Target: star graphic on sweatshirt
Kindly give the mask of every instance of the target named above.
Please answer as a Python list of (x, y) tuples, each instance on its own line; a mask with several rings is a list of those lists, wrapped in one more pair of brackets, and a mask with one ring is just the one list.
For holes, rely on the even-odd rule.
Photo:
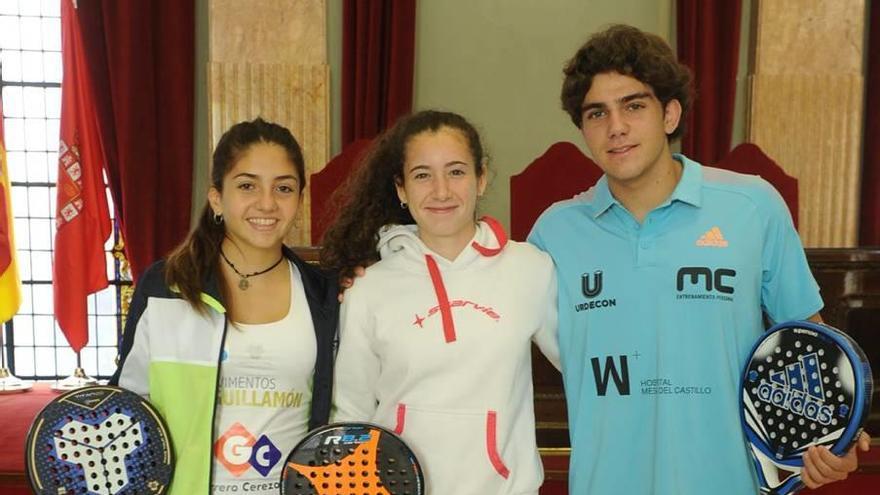
[(415, 317), (415, 321), (414, 319), (413, 325), (417, 325), (421, 328), (423, 328), (423, 323), (425, 319), (426, 318), (422, 318), (420, 315), (416, 314)]

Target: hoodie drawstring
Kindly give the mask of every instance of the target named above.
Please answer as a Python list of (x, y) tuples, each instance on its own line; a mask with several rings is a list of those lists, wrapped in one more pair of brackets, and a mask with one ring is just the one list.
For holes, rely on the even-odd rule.
[(441, 314), (445, 340), (448, 343), (454, 342), (456, 338), (454, 323), (452, 316), (451, 308), (447, 294), (438, 265), (431, 255), (426, 254), (425, 257), (427, 266), (438, 302)]
[[(454, 321), (452, 315), (451, 307), (439, 267), (434, 259), (431, 255), (427, 254), (425, 256), (426, 263), (437, 299), (442, 320), (444, 335), (446, 343), (450, 343), (456, 341), (456, 335)], [(487, 224), (492, 231), (498, 242), (499, 246), (496, 248), (488, 248), (474, 241), (470, 244), (477, 252), (486, 257), (492, 257), (498, 255), (504, 248), (508, 240), (506, 233), (500, 223), (492, 217), (484, 216), (480, 220)]]
[(507, 235), (499, 222), (491, 216), (483, 216), (480, 220), (487, 224), (493, 233), (497, 240), (499, 245), (497, 248), (488, 248), (479, 244), (475, 241), (472, 242), (471, 246), (481, 254), (486, 257), (492, 257), (500, 253), (503, 249), (508, 241)]

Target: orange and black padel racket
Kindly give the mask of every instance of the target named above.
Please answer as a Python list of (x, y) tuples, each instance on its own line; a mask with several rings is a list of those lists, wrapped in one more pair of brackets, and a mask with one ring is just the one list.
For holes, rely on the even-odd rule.
[(424, 479), (418, 460), (410, 448), (395, 434), (381, 427), (366, 423), (336, 423), (313, 430), (288, 455), (282, 472), (281, 495), (424, 495)]

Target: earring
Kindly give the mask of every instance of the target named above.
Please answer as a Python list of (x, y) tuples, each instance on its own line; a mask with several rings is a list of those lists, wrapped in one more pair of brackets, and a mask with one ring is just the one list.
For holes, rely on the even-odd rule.
[(400, 203), (400, 208), (403, 209), (407, 209), (407, 203), (406, 203), (402, 201)]
[(222, 214), (216, 213), (213, 216), (213, 220), (216, 225), (219, 225), (223, 223), (223, 218)]

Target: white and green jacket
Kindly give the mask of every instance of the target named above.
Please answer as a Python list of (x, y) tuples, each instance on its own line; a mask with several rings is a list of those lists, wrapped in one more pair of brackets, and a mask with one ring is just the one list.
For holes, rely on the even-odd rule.
[[(138, 282), (130, 308), (121, 346), (120, 364), (110, 383), (146, 396), (163, 416), (169, 428), (176, 461), (175, 471), (169, 495), (208, 494), (211, 483), (211, 455), (221, 354), (227, 329), (227, 318), (216, 277), (206, 279), (201, 299), (212, 309), (206, 314), (201, 314), (165, 284), (163, 260), (151, 265)], [(286, 247), (283, 253), (299, 268), (316, 334), (317, 350), (309, 425), (311, 429), (326, 423), (330, 412), (334, 349), (338, 319), (338, 286), (336, 276), (305, 263)]]

